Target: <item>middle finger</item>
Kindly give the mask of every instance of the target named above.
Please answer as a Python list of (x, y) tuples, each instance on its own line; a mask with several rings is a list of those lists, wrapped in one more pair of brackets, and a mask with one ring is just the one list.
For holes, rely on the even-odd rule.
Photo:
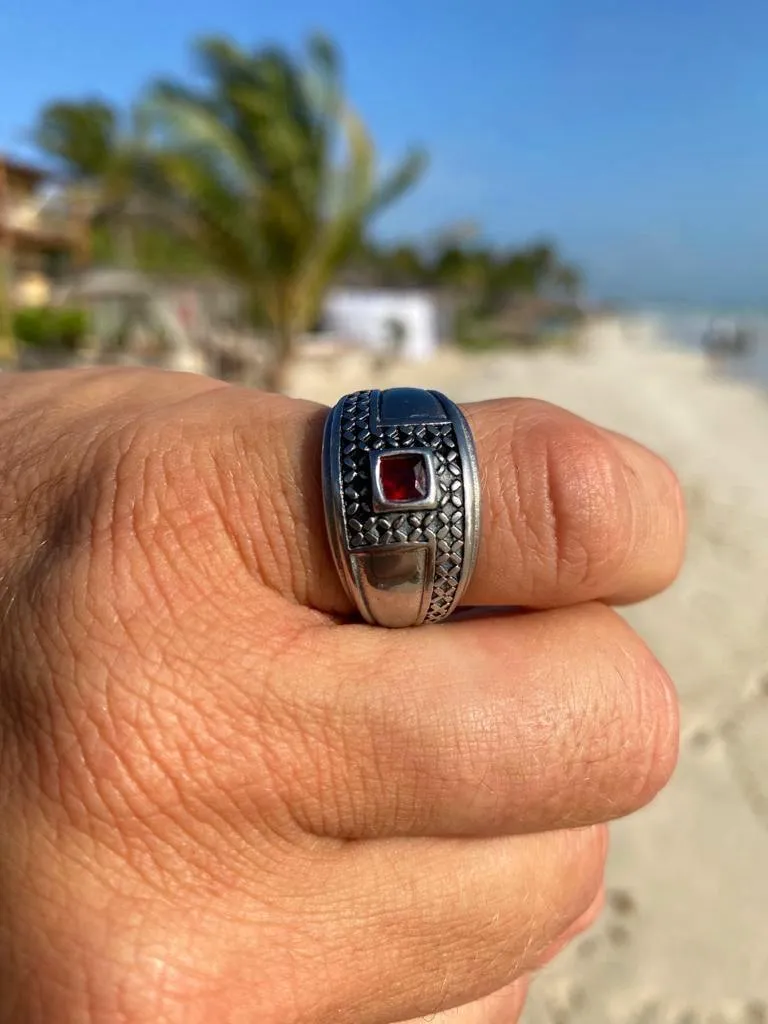
[(302, 679), (291, 696), (306, 734), (307, 766), (292, 775), (291, 805), (304, 827), (317, 834), (345, 838), (504, 835), (591, 824), (617, 818), (645, 804), (669, 779), (677, 754), (677, 709), (670, 679), (648, 649), (617, 613), (600, 604), (513, 617), (507, 616), (394, 632), (352, 626), (332, 631), (335, 641), (327, 651), (314, 650), (316, 664), (327, 658), (339, 671), (340, 681), (329, 690)]

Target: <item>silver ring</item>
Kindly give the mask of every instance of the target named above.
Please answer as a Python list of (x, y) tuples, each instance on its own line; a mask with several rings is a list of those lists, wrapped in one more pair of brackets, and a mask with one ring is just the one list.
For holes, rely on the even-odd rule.
[(473, 572), (478, 550), (480, 527), (480, 496), (476, 450), (469, 426), (459, 407), (439, 392), (408, 388), (356, 392), (341, 398), (328, 415), (323, 442), (323, 485), (326, 526), (336, 566), (345, 588), (366, 622), (389, 627), (404, 627), (443, 621), (457, 606)]

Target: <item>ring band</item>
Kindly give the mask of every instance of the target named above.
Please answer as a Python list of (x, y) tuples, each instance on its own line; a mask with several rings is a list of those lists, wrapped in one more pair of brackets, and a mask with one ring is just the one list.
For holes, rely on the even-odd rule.
[(439, 392), (408, 388), (362, 391), (342, 397), (329, 414), (324, 432), (322, 472), (326, 525), (336, 567), (347, 592), (367, 622), (388, 627), (405, 627), (444, 620), (457, 606), (468, 583), (476, 561), (480, 528), (480, 497), (477, 459), (473, 437), (464, 415), (455, 404)]

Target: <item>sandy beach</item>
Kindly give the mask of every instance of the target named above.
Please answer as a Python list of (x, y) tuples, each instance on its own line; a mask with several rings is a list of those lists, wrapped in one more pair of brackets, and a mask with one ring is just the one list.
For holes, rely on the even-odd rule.
[(342, 392), (373, 385), (408, 384), (437, 387), (461, 402), (508, 395), (538, 396), (636, 438), (663, 454), (677, 470), (685, 491), (691, 516), (688, 561), (680, 578), (667, 594), (624, 612), (674, 676), (683, 711), (680, 765), (672, 783), (650, 808), (613, 827), (607, 907), (600, 922), (536, 980), (524, 1021), (529, 1024), (768, 1024), (768, 470), (768, 399), (758, 388), (711, 375), (699, 354), (662, 348), (651, 324), (640, 320), (604, 321), (589, 329), (585, 353), (491, 354), (470, 358), (448, 351), (437, 360), (374, 373), (363, 359), (326, 370), (298, 367), (291, 388), (293, 394), (332, 403)]

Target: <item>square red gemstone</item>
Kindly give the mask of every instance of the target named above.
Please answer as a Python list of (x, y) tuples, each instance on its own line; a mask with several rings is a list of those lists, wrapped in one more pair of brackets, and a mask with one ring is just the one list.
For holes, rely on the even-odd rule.
[(422, 501), (428, 494), (428, 473), (423, 455), (412, 453), (398, 453), (390, 455), (381, 455), (379, 462), (380, 490), (385, 501), (393, 503)]

